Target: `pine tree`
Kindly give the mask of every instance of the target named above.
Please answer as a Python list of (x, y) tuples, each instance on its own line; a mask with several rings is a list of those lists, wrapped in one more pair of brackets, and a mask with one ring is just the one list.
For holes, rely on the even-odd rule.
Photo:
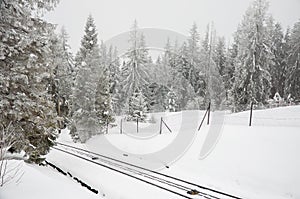
[(298, 21), (294, 26), (291, 32), (289, 46), (290, 44), (290, 49), (289, 54), (287, 74), (286, 81), (286, 93), (290, 94), (292, 98), (296, 101), (300, 101), (300, 47), (299, 49), (300, 43), (300, 21)]
[(135, 21), (130, 34), (130, 40), (131, 46), (128, 50), (126, 54), (126, 59), (129, 61), (125, 61), (121, 70), (122, 99), (124, 105), (128, 102), (128, 99), (136, 89), (143, 90), (148, 83), (149, 75), (147, 70), (148, 58), (148, 51), (146, 48), (144, 35), (139, 33), (138, 30), (137, 22)]
[(217, 39), (217, 43), (214, 55), (213, 57), (214, 61), (216, 64), (217, 69), (222, 78), (222, 80), (225, 74), (226, 56), (225, 40), (224, 37), (220, 37)]
[(52, 96), (48, 93), (50, 81), (53, 74), (53, 67), (51, 64), (52, 59), (48, 56), (51, 51), (50, 46), (51, 41), (50, 37), (53, 33), (54, 29), (53, 25), (44, 21), (39, 13), (42, 11), (50, 11), (57, 4), (57, 0), (41, 1), (32, 0), (34, 1), (0, 1), (0, 36), (1, 34), (0, 47), (0, 124), (3, 128), (7, 129), (9, 125), (13, 126), (16, 137), (15, 143), (10, 150), (20, 151), (23, 150), (27, 154), (29, 162), (34, 162), (38, 163), (43, 160), (42, 156), (46, 154), (54, 143), (56, 136), (57, 118), (54, 104), (52, 100)]
[(269, 28), (273, 28), (269, 31), (271, 32), (270, 37), (271, 45), (270, 43), (271, 49), (272, 54), (273, 52), (273, 62), (269, 70), (270, 71), (272, 87), (270, 93), (270, 97), (272, 97), (278, 92), (281, 96), (285, 96), (284, 89), (285, 85), (285, 81), (287, 66), (286, 60), (287, 56), (287, 51), (285, 51), (284, 46), (284, 37), (282, 29), (280, 24), (278, 23), (274, 24), (272, 27), (270, 23)]
[(114, 119), (112, 115), (112, 102), (109, 84), (109, 80), (108, 69), (106, 68), (102, 68), (103, 72), (100, 75), (100, 77), (98, 81), (97, 89), (95, 99), (95, 107), (97, 118), (99, 122), (100, 125), (104, 126), (107, 124), (114, 122)]
[(118, 52), (116, 46), (113, 51), (111, 60), (109, 64), (109, 72), (110, 76), (109, 80), (110, 88), (110, 92), (112, 99), (112, 108), (114, 113), (116, 114), (120, 114), (122, 109), (122, 104), (120, 103), (122, 98), (120, 85), (121, 77), (120, 64), (120, 60), (118, 56)]
[(148, 111), (153, 112), (160, 112), (165, 111), (166, 104), (165, 104), (167, 96), (168, 91), (169, 93), (169, 89), (167, 86), (159, 84), (155, 82), (151, 83), (144, 89), (144, 92), (143, 92), (146, 99)]
[(129, 107), (127, 115), (127, 120), (131, 120), (135, 121), (137, 120), (143, 122), (145, 122), (147, 118), (147, 114), (146, 116), (147, 110), (147, 105), (145, 97), (142, 92), (137, 89), (136, 89), (132, 95), (129, 99)]
[(234, 97), (232, 93), (233, 89), (232, 90), (235, 79), (234, 73), (237, 59), (238, 49), (238, 45), (236, 37), (234, 37), (234, 40), (230, 48), (228, 48), (226, 55), (226, 61), (224, 70), (224, 74), (223, 78), (225, 91), (225, 104), (228, 108), (233, 109), (235, 104)]
[(212, 108), (217, 109), (221, 108), (225, 99), (225, 94), (223, 81), (221, 73), (220, 75), (221, 69), (218, 64), (220, 57), (217, 53), (216, 36), (216, 32), (212, 24), (207, 26), (207, 30), (205, 35), (205, 39), (202, 41), (201, 58), (202, 58), (201, 67), (205, 71), (203, 83), (205, 89), (200, 96), (204, 95), (203, 99), (198, 99), (196, 103), (203, 102), (200, 108), (205, 108), (210, 101), (212, 105)]
[(203, 104), (201, 108), (205, 108), (210, 101), (211, 100), (210, 91), (209, 93), (210, 84), (209, 80), (210, 76), (211, 61), (212, 61), (211, 57), (212, 52), (210, 46), (210, 29), (209, 25), (207, 25), (207, 29), (203, 40), (201, 42), (200, 55), (200, 67), (202, 72), (203, 80), (201, 89), (199, 91), (199, 97), (200, 95), (203, 99)]
[[(100, 55), (100, 49), (97, 42), (98, 41), (96, 27), (93, 19), (91, 15), (90, 15), (87, 20), (85, 27), (85, 32), (84, 36), (81, 41), (81, 46), (76, 59), (75, 58), (76, 64), (77, 74), (75, 83), (74, 87), (72, 109), (72, 127), (70, 133), (74, 140), (84, 142), (92, 136), (98, 133), (101, 133), (99, 124), (100, 118), (96, 117), (99, 116), (95, 107), (96, 103), (96, 99), (97, 88), (97, 83), (101, 81), (99, 78), (100, 70), (100, 66), (103, 65), (103, 60)], [(97, 98), (98, 103), (99, 101), (99, 94)]]
[(170, 43), (170, 39), (168, 37), (164, 50), (162, 57), (159, 57), (159, 58), (156, 62), (157, 71), (154, 73), (156, 73), (156, 77), (155, 82), (159, 82), (161, 85), (169, 87), (170, 86), (171, 86), (173, 79), (172, 81), (171, 70), (171, 59), (173, 55), (172, 48)]
[(60, 128), (64, 128), (70, 120), (69, 116), (69, 112), (71, 108), (71, 100), (73, 81), (72, 73), (73, 71), (73, 60), (72, 55), (70, 51), (70, 47), (67, 42), (68, 37), (66, 31), (62, 27), (60, 35), (56, 36), (56, 35), (53, 36), (51, 48), (52, 54), (51, 53), (52, 59), (52, 64), (54, 67), (54, 75), (53, 77), (51, 93), (56, 104), (56, 108), (58, 116), (63, 118), (63, 121), (59, 123)]
[(190, 83), (194, 89), (195, 93), (199, 93), (201, 88), (204, 85), (202, 85), (204, 78), (201, 74), (200, 60), (200, 49), (199, 44), (200, 40), (200, 36), (198, 32), (196, 23), (194, 23), (190, 31), (190, 35), (188, 39), (187, 52), (187, 59), (188, 63), (186, 68), (187, 72), (186, 78)]
[(166, 105), (165, 110), (167, 110), (169, 112), (173, 112), (177, 111), (177, 98), (175, 93), (172, 88), (171, 88), (167, 95), (165, 105)]
[(272, 63), (272, 58), (267, 35), (268, 35), (266, 24), (266, 19), (268, 4), (265, 0), (255, 0), (248, 9), (240, 25), (236, 34), (238, 34), (239, 51), (237, 57), (237, 62), (235, 68), (235, 80), (233, 88), (234, 98), (236, 105), (236, 110), (244, 110), (248, 104), (249, 105), (251, 101), (261, 105), (266, 104), (269, 97), (269, 92), (271, 84), (270, 79), (269, 68)]

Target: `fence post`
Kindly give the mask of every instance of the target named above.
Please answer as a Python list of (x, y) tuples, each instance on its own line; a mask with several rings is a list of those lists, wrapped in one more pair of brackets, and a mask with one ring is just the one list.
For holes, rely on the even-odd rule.
[(108, 129), (109, 123), (107, 119), (106, 124), (106, 134), (108, 134)]
[(136, 118), (137, 122), (137, 134), (138, 132), (138, 118)]
[(198, 128), (198, 132), (202, 126), (203, 123), (207, 114), (208, 110), (207, 108), (206, 111), (204, 115)]
[(120, 126), (120, 134), (124, 133), (122, 131), (122, 125), (123, 119), (121, 119), (120, 123), (121, 121)]
[(163, 120), (162, 118), (162, 123), (166, 126), (170, 133), (172, 133), (171, 129), (169, 127)]
[(253, 106), (253, 102), (251, 102), (250, 116), (249, 122), (249, 126), (253, 125), (252, 124), (252, 118)]
[(208, 112), (207, 123), (207, 125), (209, 125), (210, 119), (210, 114), (211, 106), (211, 102), (209, 102), (208, 109), (207, 108)]
[(160, 125), (160, 129), (159, 134), (162, 134), (162, 116), (161, 118)]

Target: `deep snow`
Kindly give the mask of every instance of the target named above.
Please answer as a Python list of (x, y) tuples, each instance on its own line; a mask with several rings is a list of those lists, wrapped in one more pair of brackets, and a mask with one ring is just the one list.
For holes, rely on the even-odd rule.
[[(120, 117), (116, 118), (118, 126), (109, 129), (109, 134), (96, 136), (84, 144), (73, 144), (67, 131), (63, 131), (58, 141), (87, 149), (139, 165), (158, 170), (165, 173), (245, 198), (270, 198), (275, 199), (300, 198), (300, 158), (300, 106), (293, 106), (253, 111), (253, 125), (248, 127), (249, 111), (233, 114), (225, 114), (223, 120), (217, 119), (217, 113), (213, 113), (210, 126), (205, 124), (198, 133), (197, 128), (204, 113), (203, 111), (187, 111), (175, 113), (155, 113), (152, 119), (157, 123), (145, 124), (140, 124), (140, 130), (137, 134), (135, 123), (123, 123), (124, 134), (120, 135)], [(79, 177), (101, 192), (96, 195), (50, 168), (34, 166), (23, 163), (22, 169), (25, 173), (18, 184), (12, 182), (1, 189), (0, 199), (39, 198), (41, 193), (44, 198), (70, 198), (74, 199), (103, 197), (112, 199), (117, 198), (127, 198), (132, 199), (149, 198), (153, 199), (178, 198), (170, 193), (165, 192), (151, 186), (114, 172), (53, 150), (46, 156), (48, 160)], [(216, 136), (217, 140), (212, 150), (207, 151), (206, 156), (200, 154), (212, 128), (218, 128), (222, 130), (222, 134)], [(163, 134), (159, 136), (159, 123), (161, 115), (172, 130), (171, 134), (164, 126)], [(176, 146), (181, 149), (176, 152)], [(171, 166), (166, 170), (165, 165)]]

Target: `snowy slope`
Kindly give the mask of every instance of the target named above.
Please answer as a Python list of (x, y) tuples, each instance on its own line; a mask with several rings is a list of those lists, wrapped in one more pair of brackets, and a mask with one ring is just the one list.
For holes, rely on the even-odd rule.
[(17, 161), (9, 161), (9, 164), (12, 166), (20, 165), (20, 169), (16, 178), (15, 178), (8, 184), (1, 188), (0, 189), (0, 199), (40, 199), (56, 199), (63, 198), (82, 199), (82, 198), (89, 199), (99, 199), (99, 195), (96, 195), (89, 191), (80, 187), (78, 184), (66, 177), (61, 174), (50, 168), (37, 166), (38, 165), (30, 165), (23, 162)]
[[(73, 144), (66, 130), (61, 134), (59, 141), (106, 155), (149, 168), (155, 168), (164, 173), (181, 178), (244, 198), (255, 198), (259, 199), (270, 198), (274, 199), (293, 198), (300, 198), (300, 174), (299, 170), (300, 166), (300, 133), (300, 106), (293, 106), (266, 110), (254, 111), (252, 128), (248, 126), (249, 112), (245, 112), (234, 114), (225, 114), (223, 120), (218, 120), (219, 114), (213, 112), (210, 125), (204, 124), (198, 133), (197, 128), (204, 114), (204, 111), (187, 111), (176, 113), (156, 113), (152, 118), (158, 122), (149, 124), (140, 124), (140, 129), (137, 134), (134, 123), (123, 123), (124, 134), (120, 135), (120, 118), (115, 122), (119, 125), (110, 129), (108, 134), (94, 137), (85, 144)], [(59, 173), (42, 167), (24, 165), (26, 172), (19, 185), (11, 184), (0, 193), (1, 198), (15, 199), (22, 192), (32, 194), (35, 186), (43, 187), (43, 192), (47, 193), (48, 189), (37, 182), (43, 182), (53, 189), (58, 189), (53, 194), (62, 192), (66, 194), (76, 193), (74, 198), (86, 198), (101, 197), (113, 199), (118, 198), (138, 199), (143, 198), (155, 199), (178, 198), (177, 196), (123, 175), (62, 153), (53, 149), (47, 157), (47, 159), (63, 169), (72, 173), (100, 192), (97, 196)], [(215, 146), (205, 157), (201, 156), (204, 144), (210, 131), (215, 128), (219, 128), (223, 131), (217, 138)], [(159, 136), (159, 123), (161, 115), (172, 130), (171, 134), (164, 126), (163, 134)], [(182, 145), (174, 145), (178, 139), (184, 141)], [(70, 198), (51, 195), (53, 196), (48, 198)], [(180, 153), (176, 150), (176, 146), (182, 147)], [(221, 125), (217, 121), (224, 121)], [(168, 170), (164, 165), (170, 166)], [(174, 155), (170, 153), (174, 150)]]
[(213, 151), (204, 159), (199, 159), (201, 147), (205, 139), (210, 126), (205, 126), (200, 132), (195, 143), (185, 156), (177, 162), (174, 166), (170, 168), (171, 173), (178, 174), (218, 189), (225, 190), (231, 193), (247, 198), (300, 198), (300, 174), (299, 170), (300, 166), (300, 106), (294, 107), (279, 108), (267, 110), (254, 111), (253, 127), (247, 126), (249, 121), (249, 112), (227, 115), (225, 117), (225, 124), (222, 130), (222, 134)]

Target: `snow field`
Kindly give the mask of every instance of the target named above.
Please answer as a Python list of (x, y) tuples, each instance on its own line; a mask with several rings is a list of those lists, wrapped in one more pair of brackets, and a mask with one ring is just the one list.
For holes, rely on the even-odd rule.
[[(183, 118), (181, 113), (159, 113), (153, 115), (157, 122), (163, 114), (166, 122), (174, 132), (170, 133), (164, 130), (162, 135), (156, 135), (159, 129), (159, 121), (155, 124), (142, 124), (140, 134), (128, 130), (134, 127), (133, 123), (123, 128), (131, 133), (119, 135), (119, 125), (108, 130), (110, 134), (95, 136), (85, 144), (72, 143), (67, 131), (63, 131), (58, 141), (100, 153), (108, 156), (139, 165), (151, 167), (161, 165), (166, 156), (164, 147), (171, 146), (173, 141), (183, 132), (192, 139), (184, 154), (178, 157), (177, 161), (169, 163), (169, 170), (162, 166), (160, 172), (181, 178), (202, 185), (244, 198), (265, 199), (263, 198), (282, 199), (290, 198), (295, 199), (300, 197), (300, 174), (299, 170), (300, 166), (299, 154), (300, 150), (300, 125), (299, 120), (300, 106), (261, 110), (254, 110), (253, 115), (253, 126), (249, 127), (248, 123), (249, 111), (235, 114), (226, 114), (221, 134), (211, 152), (204, 159), (200, 159), (200, 153), (213, 122), (208, 126), (205, 122), (199, 133), (196, 128), (205, 112), (191, 111), (184, 113), (187, 118)], [(153, 199), (178, 198), (177, 196), (123, 175), (54, 150), (47, 155), (47, 160), (76, 176), (100, 192), (96, 195), (52, 169), (30, 165), (23, 163), (24, 176), (18, 184), (11, 183), (0, 193), (1, 199), (19, 199), (20, 194), (25, 198), (36, 198), (42, 193), (49, 198), (86, 198), (97, 198), (101, 197), (113, 199), (118, 198), (139, 199), (137, 198)], [(108, 144), (107, 139), (116, 149), (101, 144)], [(153, 135), (151, 139), (144, 139), (144, 137)], [(214, 112), (210, 121), (214, 121)], [(181, 121), (190, 121), (183, 125)], [(275, 124), (280, 120), (280, 126)], [(137, 139), (137, 135), (143, 137)]]

